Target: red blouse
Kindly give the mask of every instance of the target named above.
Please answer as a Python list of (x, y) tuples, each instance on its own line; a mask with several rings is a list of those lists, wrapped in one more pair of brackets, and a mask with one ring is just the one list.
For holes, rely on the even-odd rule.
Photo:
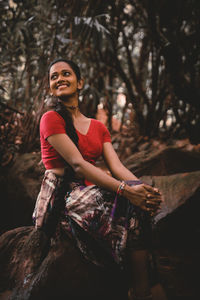
[[(65, 161), (57, 151), (51, 146), (47, 140), (48, 137), (54, 134), (66, 133), (66, 124), (64, 120), (57, 112), (53, 111), (49, 111), (44, 113), (41, 119), (40, 124), (40, 136), (41, 148), (42, 160), (46, 169), (61, 168), (65, 166)], [(92, 118), (87, 134), (81, 134), (77, 129), (76, 131), (78, 135), (79, 140), (78, 144), (79, 146), (79, 150), (85, 160), (93, 164), (94, 165), (96, 161), (102, 154), (103, 147), (103, 143), (107, 142), (111, 142), (110, 134), (107, 128), (102, 122)]]

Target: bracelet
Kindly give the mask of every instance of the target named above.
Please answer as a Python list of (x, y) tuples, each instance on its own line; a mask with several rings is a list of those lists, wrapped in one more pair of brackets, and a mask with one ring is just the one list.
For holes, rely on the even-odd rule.
[(116, 195), (114, 201), (113, 208), (112, 206), (111, 217), (113, 220), (115, 212), (117, 205), (117, 199), (119, 194), (121, 196), (123, 193), (124, 189), (126, 185), (126, 184), (123, 180), (118, 187), (117, 190)]
[(118, 187), (117, 191), (117, 195), (122, 195), (125, 188), (126, 184), (123, 180)]

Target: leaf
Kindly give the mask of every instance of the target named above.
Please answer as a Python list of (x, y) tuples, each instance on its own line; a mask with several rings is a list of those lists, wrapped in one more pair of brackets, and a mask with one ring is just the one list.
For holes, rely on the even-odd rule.
[(34, 22), (32, 21), (35, 20), (35, 16), (32, 16), (23, 24), (28, 25), (30, 24)]
[(97, 19), (96, 19), (94, 23), (95, 27), (96, 25), (97, 31), (104, 33), (102, 32), (104, 32), (108, 34), (110, 34), (110, 33), (104, 26), (99, 23)]
[(60, 34), (55, 36), (57, 37), (56, 38), (64, 44), (68, 44), (74, 41), (71, 39), (65, 38)]
[(74, 24), (77, 25), (83, 24), (89, 26), (90, 28), (94, 28), (99, 32), (110, 34), (110, 32), (97, 20), (99, 19), (103, 16), (106, 16), (106, 14), (101, 14), (103, 15), (98, 15), (93, 18), (91, 17), (75, 17), (74, 20)]

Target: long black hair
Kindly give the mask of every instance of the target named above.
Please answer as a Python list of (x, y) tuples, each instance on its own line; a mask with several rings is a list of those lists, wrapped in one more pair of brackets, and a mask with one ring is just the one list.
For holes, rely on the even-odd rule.
[[(75, 144), (78, 148), (78, 136), (74, 126), (71, 113), (70, 113), (59, 99), (56, 99), (54, 106), (53, 104), (53, 109), (58, 113), (59, 113), (64, 120), (65, 120), (66, 126), (66, 132), (67, 134)], [(48, 81), (49, 83), (50, 70), (53, 65), (59, 62), (64, 62), (68, 64), (71, 67), (75, 74), (78, 82), (81, 78), (81, 74), (80, 69), (76, 63), (70, 60), (59, 58), (57, 59), (53, 60), (50, 64), (48, 68)]]
[[(66, 163), (64, 175), (62, 179), (60, 180), (60, 184), (56, 186), (55, 192), (55, 199), (54, 204), (52, 210), (45, 223), (43, 227), (44, 232), (46, 233), (49, 238), (55, 234), (58, 223), (64, 212), (65, 204), (64, 198), (66, 194), (70, 189), (69, 183), (74, 180), (73, 179), (75, 175), (74, 171), (70, 165)], [(52, 107), (55, 111), (59, 113), (66, 123), (66, 132), (71, 139), (75, 144), (78, 148), (78, 136), (75, 128), (73, 122), (71, 113), (70, 113), (58, 98), (55, 103)], [(79, 67), (72, 61), (60, 58), (55, 60), (50, 63), (48, 70), (48, 83), (49, 81), (50, 69), (55, 63), (60, 62), (66, 62), (71, 67), (75, 74), (78, 80), (80, 80), (81, 76)]]

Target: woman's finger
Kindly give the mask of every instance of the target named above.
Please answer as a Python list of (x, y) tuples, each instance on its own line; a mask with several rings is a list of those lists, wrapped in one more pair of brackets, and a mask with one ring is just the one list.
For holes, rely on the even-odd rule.
[(157, 194), (159, 195), (155, 195), (153, 194), (148, 192), (147, 194), (146, 192), (146, 200), (151, 200), (152, 202), (159, 203), (157, 202), (161, 203), (162, 202), (162, 198), (161, 195)]
[(144, 185), (144, 187), (147, 191), (148, 192), (149, 192), (156, 195), (156, 194), (160, 194), (160, 190), (159, 192), (158, 188), (154, 188), (154, 187), (148, 185)]
[(162, 198), (161, 195), (157, 194), (159, 195), (157, 195), (150, 193), (146, 193), (146, 198), (149, 199), (161, 199)]

